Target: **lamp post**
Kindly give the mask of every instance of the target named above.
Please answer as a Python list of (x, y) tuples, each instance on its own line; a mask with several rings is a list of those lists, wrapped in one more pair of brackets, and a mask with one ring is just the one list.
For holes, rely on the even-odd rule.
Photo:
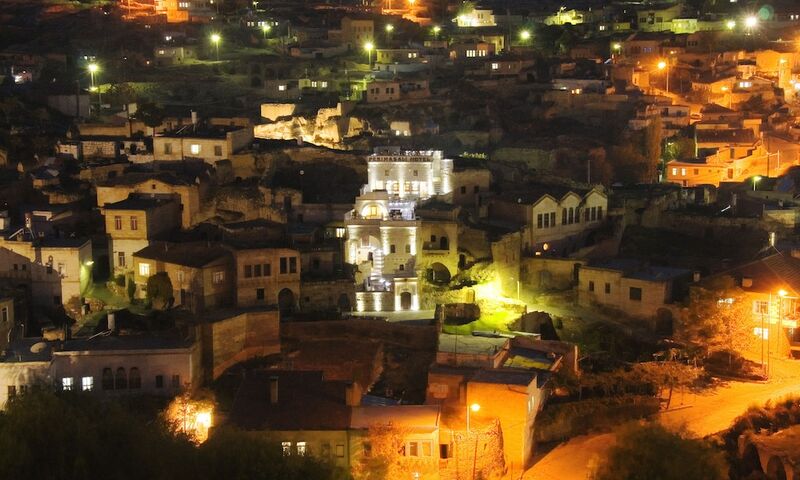
[(737, 22), (734, 20), (728, 20), (726, 23), (726, 27), (728, 30), (732, 30), (736, 28)]
[(666, 91), (668, 95), (669, 93), (669, 62), (663, 60), (659, 62), (657, 66), (659, 70), (666, 70)]
[(744, 24), (747, 29), (747, 31), (748, 35), (752, 34), (753, 29), (757, 27), (758, 23), (758, 19), (755, 15), (751, 15), (747, 17), (746, 16)]
[(264, 40), (266, 40), (267, 34), (271, 29), (271, 27), (267, 22), (263, 23), (261, 27), (263, 35)]
[(531, 37), (531, 32), (528, 30), (523, 30), (519, 32), (519, 37), (521, 41), (521, 42), (527, 44)]
[(481, 406), (477, 403), (471, 403), (473, 404), (468, 404), (466, 411), (466, 430), (468, 434), (470, 431), (470, 412), (474, 412), (476, 413), (480, 410)]
[(210, 39), (213, 44), (214, 44), (216, 53), (216, 60), (219, 61), (219, 44), (221, 40), (221, 36), (219, 34), (215, 33), (211, 35)]
[(757, 175), (753, 177), (753, 191), (756, 191), (758, 182), (762, 179), (762, 177)]
[(90, 92), (98, 92), (98, 109), (102, 103), (99, 88), (95, 84), (95, 75), (99, 70), (99, 65), (93, 62), (88, 64), (87, 69), (90, 75)]
[(433, 27), (432, 30), (434, 34), (435, 39), (438, 40), (438, 37), (441, 30), (441, 27), (437, 25)]
[(371, 54), (374, 48), (374, 44), (369, 41), (364, 44), (364, 49), (368, 54), (368, 62), (369, 68), (371, 71), (372, 66), (371, 61)]

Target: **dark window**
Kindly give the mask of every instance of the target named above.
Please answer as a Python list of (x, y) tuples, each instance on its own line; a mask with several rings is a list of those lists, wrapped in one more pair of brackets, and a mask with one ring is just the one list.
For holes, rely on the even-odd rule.
[(260, 288), (256, 289), (256, 299), (259, 300), (264, 300), (265, 298), (265, 289), (263, 288)]
[(158, 390), (159, 389), (163, 388), (164, 384), (164, 380), (163, 375), (156, 375), (155, 378), (155, 386)]
[(550, 215), (550, 225), (551, 227), (555, 227), (556, 225), (556, 212), (551, 212)]
[(405, 253), (410, 254), (411, 252), (411, 246), (410, 244), (406, 244), (405, 247)]
[(125, 369), (123, 367), (119, 367), (116, 372), (114, 379), (114, 388), (117, 390), (122, 390), (127, 389), (128, 383)]
[(297, 258), (295, 257), (290, 257), (289, 260), (289, 269), (290, 273), (297, 273)]
[(436, 235), (431, 235), (430, 241), (432, 242), (436, 242), (437, 238)]
[(475, 193), (479, 193), (480, 189), (481, 188), (477, 185), (473, 187), (473, 192)]
[(261, 268), (261, 264), (256, 264), (254, 267), (254, 276), (257, 277), (261, 277), (262, 275)]
[(16, 395), (16, 386), (14, 385), (9, 385), (7, 388), (7, 395), (9, 400), (13, 399)]
[(537, 217), (537, 228), (540, 228), (540, 230), (543, 226), (543, 216), (542, 214), (538, 214)]
[(263, 264), (263, 276), (271, 276), (271, 264), (267, 263), (268, 264)]
[(637, 287), (630, 287), (629, 292), (629, 299), (635, 301), (641, 301), (642, 299), (642, 292), (641, 288)]
[(111, 368), (104, 368), (102, 374), (102, 390), (114, 390), (114, 379), (113, 374)]
[(597, 218), (598, 220), (602, 220), (603, 216), (603, 208), (602, 206), (598, 206), (597, 209)]
[(466, 194), (466, 186), (461, 186), (460, 189), (460, 193), (462, 194)]
[(129, 389), (141, 389), (141, 377), (138, 368), (134, 367), (130, 369), (129, 378)]
[(395, 244), (391, 244), (390, 247), (390, 253), (394, 254), (395, 252), (396, 254), (396, 246)]
[(172, 376), (172, 387), (176, 389), (180, 388), (181, 386), (181, 384), (180, 375), (176, 374)]
[(218, 145), (216, 146), (214, 146), (214, 155), (217, 156), (222, 156), (222, 147)]
[(606, 294), (610, 294), (611, 292), (611, 287), (610, 283), (605, 283), (605, 292)]
[(288, 266), (287, 257), (281, 257), (280, 260), (280, 273), (282, 274), (286, 274), (288, 270)]
[(567, 209), (565, 208), (563, 209), (562, 210), (562, 218), (561, 222), (563, 226), (564, 225), (567, 224)]
[(253, 274), (251, 265), (245, 265), (244, 268), (244, 277), (247, 278), (251, 278)]
[(588, 289), (590, 292), (594, 292), (595, 288), (594, 281), (589, 281), (588, 285)]

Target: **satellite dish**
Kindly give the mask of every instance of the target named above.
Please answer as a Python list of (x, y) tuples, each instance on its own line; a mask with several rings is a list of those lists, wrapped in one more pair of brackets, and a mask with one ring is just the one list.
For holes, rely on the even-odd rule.
[(38, 342), (34, 344), (33, 344), (30, 349), (31, 353), (40, 353), (46, 350), (48, 346), (46, 342)]

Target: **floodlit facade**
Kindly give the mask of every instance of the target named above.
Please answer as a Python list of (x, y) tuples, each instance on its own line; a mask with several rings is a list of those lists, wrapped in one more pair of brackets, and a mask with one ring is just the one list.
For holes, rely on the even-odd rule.
[(442, 151), (401, 151), (399, 147), (378, 148), (374, 153), (368, 157), (368, 183), (363, 187), (361, 195), (356, 198), (355, 208), (346, 215), (347, 240), (345, 251), (347, 262), (356, 265), (361, 275), (359, 289), (356, 293), (356, 311), (419, 310), (418, 283), (416, 260), (419, 246), (424, 239), (418, 237), (418, 232), (422, 224), (415, 211), (418, 203), (437, 195), (446, 195), (452, 192), (451, 178), (453, 169), (453, 161), (442, 157)]

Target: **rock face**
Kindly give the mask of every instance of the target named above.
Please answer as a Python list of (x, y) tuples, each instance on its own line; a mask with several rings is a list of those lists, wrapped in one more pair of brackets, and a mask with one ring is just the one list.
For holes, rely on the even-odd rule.
[(314, 114), (297, 114), (293, 105), (279, 104), (271, 105), (265, 109), (266, 105), (262, 105), (262, 116), (271, 121), (267, 123), (255, 126), (254, 133), (256, 138), (275, 140), (296, 140), (324, 147), (343, 150), (348, 148), (343, 143), (345, 139), (356, 137), (369, 129), (366, 122), (356, 117), (348, 116), (346, 112), (347, 108), (340, 104), (333, 108), (321, 108)]

